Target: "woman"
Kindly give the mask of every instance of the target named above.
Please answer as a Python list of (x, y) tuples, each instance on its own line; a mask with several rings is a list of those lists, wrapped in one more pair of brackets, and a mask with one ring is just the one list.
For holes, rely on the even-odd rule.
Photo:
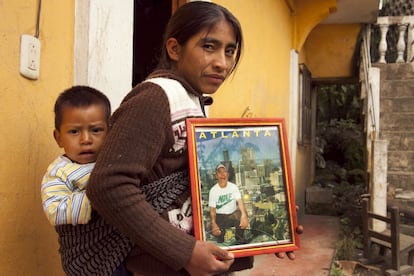
[[(211, 275), (226, 272), (235, 261), (232, 254), (210, 243), (198, 241), (192, 236), (191, 209), (189, 202), (190, 192), (188, 180), (188, 162), (186, 140), (185, 119), (191, 117), (204, 117), (204, 94), (213, 94), (233, 71), (238, 64), (242, 51), (243, 38), (239, 22), (227, 9), (211, 2), (197, 1), (188, 3), (178, 9), (168, 23), (164, 37), (162, 52), (158, 67), (145, 81), (132, 89), (112, 117), (112, 126), (92, 173), (87, 192), (93, 207), (106, 221), (135, 244), (127, 259), (127, 266), (129, 270), (145, 275)], [(242, 258), (235, 262), (231, 270), (250, 268), (252, 258)]]

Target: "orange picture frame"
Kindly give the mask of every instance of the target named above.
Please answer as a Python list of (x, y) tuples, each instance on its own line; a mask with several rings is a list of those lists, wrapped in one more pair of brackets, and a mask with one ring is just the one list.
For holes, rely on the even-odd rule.
[[(216, 243), (219, 247), (229, 250), (237, 257), (250, 256), (280, 252), (295, 251), (300, 248), (298, 235), (295, 230), (297, 226), (297, 216), (284, 119), (278, 118), (222, 118), (218, 119), (202, 118), (191, 118), (186, 120), (186, 124), (192, 197), (192, 207), (195, 239)], [(214, 197), (210, 189), (217, 183), (216, 168), (220, 164), (225, 166), (228, 176), (228, 180), (238, 187), (248, 219), (248, 227), (242, 230), (236, 225), (230, 227), (220, 228), (220, 236), (212, 230), (209, 199)]]

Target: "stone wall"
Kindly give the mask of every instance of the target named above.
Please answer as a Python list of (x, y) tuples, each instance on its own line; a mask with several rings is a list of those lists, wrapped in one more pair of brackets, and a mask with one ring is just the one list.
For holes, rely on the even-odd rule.
[(389, 184), (396, 188), (400, 188), (404, 190), (414, 190), (414, 69), (413, 64), (407, 63), (395, 63), (393, 64), (374, 64), (375, 67), (379, 67), (381, 71), (380, 100), (380, 122), (379, 127), (380, 139), (389, 140), (388, 153), (388, 170), (387, 179)]

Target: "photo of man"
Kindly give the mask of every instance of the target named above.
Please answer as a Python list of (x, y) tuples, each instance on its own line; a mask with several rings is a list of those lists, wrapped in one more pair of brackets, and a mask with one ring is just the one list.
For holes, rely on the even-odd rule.
[(235, 237), (238, 244), (246, 243), (244, 236), (244, 231), (249, 225), (247, 213), (243, 202), (241, 193), (236, 184), (228, 181), (229, 174), (226, 167), (222, 164), (219, 164), (216, 169), (217, 182), (209, 191), (209, 202), (211, 225), (211, 229), (213, 236), (217, 237), (217, 243), (223, 243), (226, 230), (227, 229), (235, 226)]

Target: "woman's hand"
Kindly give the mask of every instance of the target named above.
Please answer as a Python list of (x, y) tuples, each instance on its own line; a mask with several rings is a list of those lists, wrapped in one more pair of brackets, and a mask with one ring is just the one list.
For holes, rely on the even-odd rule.
[(284, 259), (285, 257), (285, 255), (289, 257), (288, 258), (291, 260), (294, 260), (295, 258), (295, 253), (291, 251), (292, 252), (281, 252), (275, 253), (276, 257), (281, 258), (279, 259)]
[(221, 273), (226, 272), (234, 261), (234, 255), (227, 251), (220, 248), (212, 243), (201, 241), (196, 241), (190, 260), (185, 268), (190, 275), (197, 276), (210, 276)]
[[(279, 252), (274, 254), (279, 258), (283, 259), (285, 256), (286, 255), (290, 260), (294, 260), (295, 259), (295, 255), (294, 252), (290, 251), (291, 252)], [(304, 229), (302, 225), (298, 225), (295, 230), (298, 235), (299, 233), (299, 235), (303, 233)]]

